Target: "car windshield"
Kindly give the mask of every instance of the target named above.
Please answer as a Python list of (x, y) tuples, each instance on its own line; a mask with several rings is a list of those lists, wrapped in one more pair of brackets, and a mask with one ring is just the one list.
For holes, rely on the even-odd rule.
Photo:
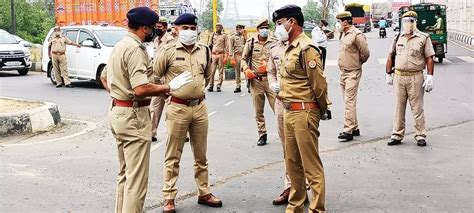
[(18, 42), (13, 36), (7, 33), (0, 33), (0, 44), (17, 44)]
[(115, 46), (115, 44), (123, 38), (127, 32), (124, 28), (123, 30), (101, 30), (95, 31), (96, 34), (101, 41), (105, 46), (111, 47)]

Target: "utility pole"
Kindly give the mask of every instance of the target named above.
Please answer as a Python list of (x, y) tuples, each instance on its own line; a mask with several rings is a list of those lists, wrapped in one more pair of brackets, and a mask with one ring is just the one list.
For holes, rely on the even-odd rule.
[(11, 21), (12, 27), (11, 25), (12, 29), (12, 34), (16, 34), (16, 18), (14, 8), (14, 0), (10, 0), (11, 12)]

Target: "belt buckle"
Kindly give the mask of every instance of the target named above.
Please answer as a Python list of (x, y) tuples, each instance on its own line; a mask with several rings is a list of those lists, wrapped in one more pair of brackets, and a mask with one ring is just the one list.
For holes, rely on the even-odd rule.
[(192, 99), (194, 100), (189, 100), (188, 102), (189, 106), (195, 106), (199, 104), (200, 103), (200, 99)]
[(301, 104), (301, 109), (304, 110), (306, 109), (306, 106), (304, 102), (299, 103)]

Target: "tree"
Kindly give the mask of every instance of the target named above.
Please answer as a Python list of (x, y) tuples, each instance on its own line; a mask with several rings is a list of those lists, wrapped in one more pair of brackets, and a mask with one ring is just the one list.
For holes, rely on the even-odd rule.
[[(29, 1), (33, 3), (29, 3), (25, 0), (15, 0), (14, 3), (16, 18), (16, 22), (17, 30), (16, 34), (24, 39), (34, 43), (42, 43), (46, 35), (51, 28), (55, 26), (54, 16), (52, 16), (48, 13), (48, 9), (44, 3), (39, 1)], [(0, 14), (0, 28), (12, 32), (10, 4), (10, 0), (0, 0), (0, 11), (3, 11)]]
[(267, 9), (267, 17), (270, 21), (271, 19), (271, 15), (273, 7), (273, 0), (265, 0), (264, 4), (266, 9)]
[(305, 20), (310, 21), (315, 20), (313, 21), (320, 20), (322, 16), (322, 7), (318, 3), (313, 0), (308, 0), (306, 4), (303, 7), (302, 11), (305, 18)]
[(331, 12), (335, 12), (337, 8), (338, 4), (338, 0), (320, 0), (320, 1), (322, 5), (322, 19), (324, 19), (328, 20), (329, 18), (329, 13)]
[[(213, 30), (213, 12), (212, 8), (213, 8), (212, 4), (212, 0), (208, 0), (208, 2), (205, 10), (203, 11), (201, 11), (201, 13), (199, 17), (199, 26), (205, 29), (207, 29), (211, 31)], [(220, 18), (219, 17), (224, 8), (222, 0), (217, 0), (217, 4), (218, 20), (219, 22)]]

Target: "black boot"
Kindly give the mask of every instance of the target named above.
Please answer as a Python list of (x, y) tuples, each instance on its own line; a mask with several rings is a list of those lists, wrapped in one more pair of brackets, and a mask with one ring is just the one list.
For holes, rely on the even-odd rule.
[(220, 92), (221, 92), (221, 90), (220, 86), (217, 86), (217, 90), (215, 91)]
[(401, 144), (401, 140), (396, 140), (398, 139), (391, 138), (389, 142), (387, 144), (388, 146), (392, 146)]
[(209, 92), (213, 92), (213, 85), (210, 85), (207, 90)]
[(345, 140), (346, 142), (349, 141), (353, 140), (353, 134), (348, 133), (344, 132), (343, 132), (339, 134), (338, 139)]
[(358, 128), (357, 130), (353, 130), (352, 134), (354, 135), (352, 136), (360, 136), (360, 131)]
[(262, 134), (264, 135), (261, 135), (257, 143), (258, 146), (262, 146), (266, 145), (267, 141), (267, 134)]
[(236, 87), (236, 90), (235, 88), (234, 93), (240, 93), (241, 92), (241, 88), (240, 87)]
[(427, 146), (426, 145), (426, 140), (424, 139), (421, 139), (417, 140), (417, 145), (421, 147)]

